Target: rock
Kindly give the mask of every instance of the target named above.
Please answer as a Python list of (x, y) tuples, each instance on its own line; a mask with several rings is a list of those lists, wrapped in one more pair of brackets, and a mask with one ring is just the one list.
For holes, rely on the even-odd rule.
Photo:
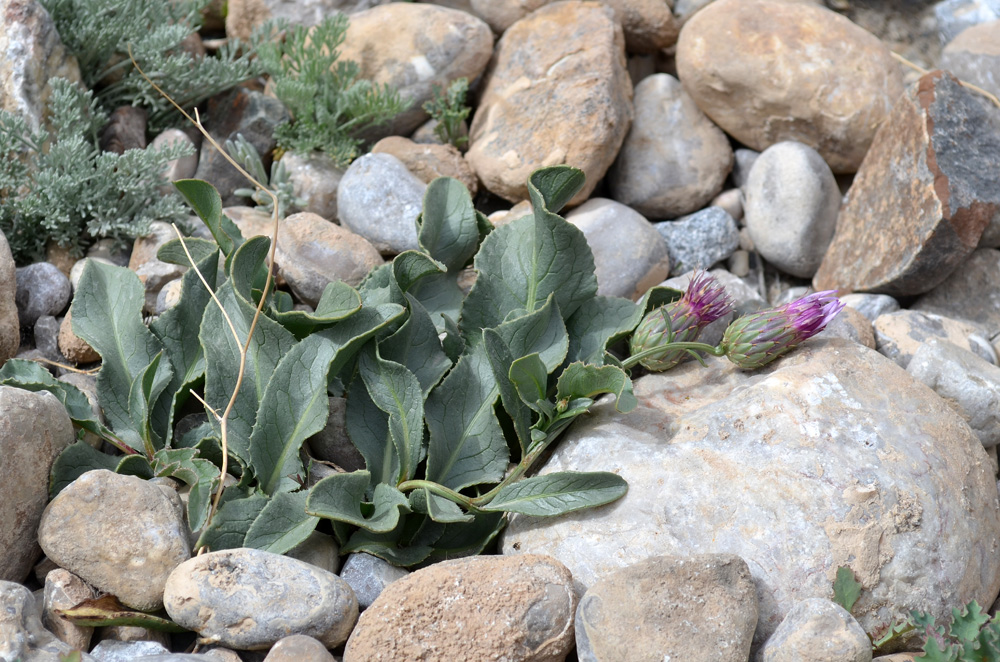
[(855, 178), (838, 221), (837, 230), (812, 284), (819, 290), (836, 289), (906, 295), (925, 293), (941, 283), (976, 247), (983, 230), (1000, 207), (1000, 189), (995, 185), (1000, 168), (1000, 122), (994, 122), (977, 100), (950, 75), (939, 71), (922, 76), (917, 87), (900, 98), (890, 118), (877, 134), (865, 163)]
[(170, 651), (160, 643), (151, 641), (131, 641), (103, 640), (93, 648), (92, 654), (103, 662), (132, 662), (138, 660), (146, 661), (148, 656), (161, 657), (165, 655), (170, 655)]
[(100, 239), (91, 244), (86, 253), (87, 258), (102, 259), (118, 266), (127, 266), (130, 258), (131, 247), (123, 248), (113, 240), (108, 238), (104, 239)]
[(42, 616), (44, 626), (58, 638), (72, 648), (87, 651), (89, 647), (94, 628), (79, 626), (67, 619), (55, 613), (56, 609), (64, 610), (72, 608), (83, 601), (97, 597), (95, 592), (82, 579), (63, 569), (59, 568), (49, 572), (44, 581), (44, 598)]
[[(61, 662), (62, 656), (71, 652), (71, 647), (62, 642), (43, 627), (40, 616), (40, 610), (32, 593), (25, 587), (13, 582), (0, 580), (0, 659), (13, 662)], [(80, 662), (97, 662), (97, 658), (82, 652)]]
[(878, 353), (846, 341), (812, 339), (760, 371), (743, 372), (724, 359), (707, 358), (707, 370), (691, 360), (666, 373), (645, 375), (633, 383), (639, 407), (623, 417), (609, 400), (602, 401), (569, 429), (540, 474), (564, 470), (616, 472), (629, 482), (628, 494), (610, 505), (553, 518), (513, 516), (499, 543), (502, 554), (548, 553), (567, 565), (580, 592), (619, 569), (655, 554), (734, 553), (747, 561), (757, 589), (759, 620), (753, 644), (759, 647), (796, 603), (807, 598), (829, 596), (838, 565), (849, 565), (865, 589), (853, 610), (864, 630), (878, 636), (918, 606), (940, 619), (950, 614), (951, 607), (975, 599), (986, 605), (1000, 589), (1000, 570), (991, 561), (1000, 542), (1000, 509), (988, 457), (966, 423), (939, 398)]
[(335, 659), (323, 645), (316, 639), (303, 635), (293, 635), (279, 640), (271, 649), (263, 662), (333, 662)]
[(994, 0), (944, 0), (934, 5), (934, 11), (940, 36), (941, 43), (946, 44), (957, 38), (963, 32), (973, 26), (994, 21), (1000, 19), (1000, 4)]
[(614, 296), (636, 299), (646, 291), (666, 278), (670, 269), (667, 244), (652, 224), (641, 215), (626, 205), (604, 198), (592, 198), (582, 205), (566, 214), (566, 219), (578, 227), (584, 234), (594, 256), (599, 295)]
[(941, 60), (941, 68), (947, 70), (961, 80), (971, 83), (991, 93), (995, 96), (1000, 96), (1000, 19), (968, 27), (957, 35), (943, 50)]
[(73, 332), (71, 311), (68, 311), (59, 326), (57, 342), (58, 348), (64, 358), (74, 363), (81, 364), (91, 363), (100, 360), (100, 355), (85, 341)]
[(514, 203), (527, 199), (526, 181), (531, 172), (540, 167), (565, 163), (581, 169), (586, 175), (585, 187), (568, 203), (573, 206), (586, 200), (615, 159), (632, 121), (632, 86), (627, 74), (622, 31), (610, 7), (575, 1), (547, 5), (512, 25), (499, 41), (470, 130), (470, 146), (467, 156), (485, 189)]
[(746, 226), (757, 250), (767, 261), (788, 274), (802, 278), (811, 278), (819, 266), (835, 231), (841, 197), (835, 178), (826, 163), (817, 151), (801, 143), (789, 141), (775, 144), (765, 150), (755, 162), (746, 183), (744, 209)]
[(5, 236), (0, 231), (0, 367), (17, 353), (18, 349), (20, 336), (19, 329), (20, 325), (16, 300), (17, 287), (16, 282), (16, 269), (12, 254)]
[(439, 177), (451, 177), (459, 180), (469, 191), (471, 196), (475, 196), (478, 190), (478, 182), (474, 171), (458, 149), (451, 145), (433, 144), (419, 144), (409, 139), (398, 136), (390, 136), (381, 140), (371, 148), (371, 153), (388, 153), (399, 159), (410, 172), (427, 184)]
[(154, 642), (166, 648), (170, 646), (170, 636), (168, 633), (136, 626), (118, 625), (120, 626), (109, 626), (101, 627), (97, 633), (100, 641), (129, 642)]
[(221, 645), (241, 650), (265, 650), (282, 638), (294, 634), (313, 636), (330, 649), (346, 641), (358, 617), (357, 601), (349, 586), (337, 576), (301, 561), (255, 549), (240, 548), (202, 554), (180, 565), (169, 577), (164, 594), (164, 602), (167, 612), (174, 621)]
[(359, 77), (395, 87), (403, 100), (411, 102), (409, 108), (372, 132), (379, 138), (391, 135), (408, 135), (429, 117), (421, 106), (432, 98), (435, 87), (447, 86), (453, 80), (464, 77), (471, 81), (481, 75), (489, 63), (493, 47), (493, 36), (487, 24), (468, 13), (433, 5), (394, 2), (352, 14), (341, 52), (341, 59), (355, 60), (360, 66)]
[[(432, 118), (418, 127), (410, 136), (410, 140), (418, 144), (446, 144), (437, 135), (435, 130), (438, 124), (437, 120)], [(464, 120), (459, 124), (458, 131), (458, 137), (468, 139), (468, 122)]]
[(61, 362), (63, 358), (58, 349), (57, 344), (57, 338), (59, 331), (59, 321), (54, 317), (50, 315), (42, 315), (36, 322), (33, 329), (33, 335), (36, 349), (40, 351), (45, 358), (51, 361)]
[(179, 303), (182, 291), (182, 279), (178, 278), (165, 283), (157, 295), (153, 314), (159, 316)]
[(338, 213), (342, 226), (368, 240), (382, 253), (396, 253), (418, 248), (415, 220), (421, 212), (426, 184), (410, 172), (400, 160), (389, 154), (367, 154), (352, 162), (338, 185)]
[(122, 106), (115, 109), (111, 114), (108, 122), (103, 129), (99, 141), (99, 146), (102, 151), (115, 153), (121, 155), (127, 150), (136, 149), (145, 149), (147, 144), (146, 137), (147, 111), (139, 106)]
[(991, 364), (975, 354), (943, 340), (932, 338), (920, 345), (907, 366), (907, 371), (916, 379), (930, 387), (965, 419), (985, 447), (990, 448), (1000, 444), (1000, 367)]
[(873, 327), (878, 351), (905, 369), (920, 345), (932, 338), (939, 338), (966, 350), (975, 352), (976, 344), (970, 337), (980, 335), (981, 329), (972, 324), (951, 318), (934, 314), (905, 309), (881, 315), (873, 321)]
[(826, 327), (823, 331), (816, 335), (817, 338), (842, 338), (850, 340), (871, 349), (876, 349), (877, 346), (871, 321), (856, 309), (845, 307)]
[(157, 296), (167, 282), (180, 278), (189, 267), (160, 261), (156, 256), (160, 247), (171, 240), (176, 239), (177, 235), (171, 225), (162, 221), (155, 221), (150, 224), (150, 230), (148, 234), (135, 240), (128, 266), (139, 278), (145, 289), (144, 312), (151, 314), (155, 312)]
[(328, 572), (336, 574), (340, 568), (339, 547), (335, 539), (331, 536), (314, 530), (306, 539), (284, 554), (289, 557), (310, 564)]
[(31, 133), (43, 128), (51, 131), (52, 127), (46, 118), (45, 110), (52, 92), (50, 81), (55, 78), (63, 78), (75, 83), (81, 83), (81, 74), (75, 57), (69, 53), (62, 43), (49, 13), (35, 0), (0, 0), (0, 16), (4, 16), (0, 36), (0, 109), (24, 118)]
[(69, 280), (57, 267), (46, 262), (40, 262), (16, 269), (16, 294), (15, 299), (18, 312), (18, 318), (22, 327), (32, 328), (37, 320), (44, 315), (59, 316), (70, 302), (71, 290)]
[(656, 229), (666, 242), (671, 264), (671, 275), (680, 275), (694, 269), (708, 269), (718, 262), (729, 257), (739, 247), (739, 233), (735, 221), (721, 207), (708, 207), (702, 210), (673, 221), (666, 221), (654, 224)]
[(742, 219), (744, 214), (743, 205), (743, 195), (739, 188), (732, 188), (724, 191), (711, 200), (710, 206), (715, 206), (720, 207), (725, 211), (738, 223)]
[(652, 557), (617, 571), (591, 586), (581, 599), (575, 618), (577, 653), (580, 662), (603, 662), (613, 660), (656, 662), (675, 659), (690, 662), (746, 662), (757, 620), (756, 592), (746, 562), (734, 555), (695, 555), (686, 557)]
[(903, 89), (900, 70), (885, 44), (841, 15), (812, 4), (783, 2), (778, 0), (717, 0), (693, 16), (684, 26), (677, 45), (676, 61), (679, 78), (702, 111), (726, 132), (748, 147), (761, 151), (778, 142), (796, 140), (817, 150), (835, 173), (856, 172), (878, 128), (885, 121)]
[(675, 78), (667, 74), (654, 74), (643, 79), (635, 88), (635, 116), (630, 130), (608, 175), (608, 182), (613, 198), (650, 218), (674, 218), (700, 210), (720, 191), (733, 164), (733, 153), (726, 135), (706, 117)]
[(330, 221), (337, 219), (337, 189), (344, 171), (337, 167), (329, 156), (322, 152), (315, 151), (307, 154), (288, 152), (281, 158), (292, 186), (294, 196), (306, 201), (303, 206), (293, 205), (292, 211), (305, 211), (314, 213)]
[(346, 398), (340, 397), (329, 397), (329, 415), (326, 426), (323, 430), (312, 437), (307, 442), (312, 455), (320, 460), (334, 463), (345, 471), (350, 472), (365, 468), (365, 461), (363, 457), (351, 441), (346, 431)]
[(340, 574), (341, 578), (349, 584), (357, 597), (360, 609), (367, 609), (390, 584), (409, 575), (409, 571), (404, 568), (395, 566), (382, 559), (366, 553), (355, 553), (348, 555)]
[(63, 274), (69, 276), (72, 268), (79, 259), (72, 254), (70, 246), (62, 246), (50, 239), (46, 244), (45, 249), (45, 261), (50, 263), (57, 267)]
[(388, 586), (374, 603), (362, 614), (345, 648), (343, 662), (367, 662), (377, 660), (477, 660), (502, 659), (512, 662), (555, 662), (564, 660), (573, 645), (572, 621), (577, 603), (568, 569), (552, 558), (536, 555), (524, 555), (512, 558), (483, 556), (444, 561), (418, 570)]
[(893, 312), (900, 310), (900, 304), (896, 299), (888, 295), (876, 294), (861, 294), (846, 294), (839, 297), (842, 302), (861, 313), (866, 318), (872, 322), (881, 315)]
[[(235, 206), (223, 208), (223, 213), (236, 224), (245, 240), (254, 236), (265, 236), (270, 238), (273, 233), (273, 223), (271, 215), (256, 207)], [(279, 225), (279, 241), (281, 234)]]
[[(166, 170), (163, 175), (167, 182), (172, 182), (182, 179), (193, 178), (198, 167), (198, 153), (194, 141), (184, 132), (178, 129), (166, 129), (153, 140), (150, 147), (157, 150), (180, 144), (189, 144), (193, 151), (190, 155), (169, 161)], [(172, 186), (165, 186), (165, 190), (174, 190)]]
[(760, 657), (761, 662), (797, 662), (804, 659), (813, 662), (872, 662), (872, 644), (865, 632), (854, 618), (841, 606), (827, 599), (811, 598), (799, 602), (792, 608), (767, 642)]
[(976, 250), (965, 260), (938, 286), (918, 299), (911, 305), (911, 309), (970, 321), (982, 326), (991, 338), (1000, 332), (1000, 250), (980, 248)]
[(133, 476), (120, 475), (106, 470), (93, 470), (82, 475), (58, 494), (45, 509), (38, 532), (39, 542), (48, 557), (103, 592), (115, 595), (124, 605), (151, 612), (162, 607), (164, 585), (171, 571), (191, 556), (186, 526), (175, 504), (155, 485)]
[(731, 177), (734, 186), (741, 189), (745, 187), (750, 172), (754, 164), (760, 155), (759, 151), (743, 148), (739, 148), (734, 151), (734, 162)]
[(51, 465), (60, 452), (75, 441), (73, 427), (64, 407), (56, 397), (47, 392), (32, 392), (9, 386), (0, 386), (0, 456), (0, 485), (4, 486), (4, 498), (0, 500), (0, 522), (5, 523), (0, 529), (0, 580), (22, 582), (27, 578), (40, 554), (35, 533), (48, 499), (48, 484)]

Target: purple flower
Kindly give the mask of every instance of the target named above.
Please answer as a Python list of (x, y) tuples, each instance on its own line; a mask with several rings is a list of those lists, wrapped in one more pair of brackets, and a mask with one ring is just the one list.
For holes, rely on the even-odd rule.
[(843, 309), (844, 305), (836, 296), (836, 291), (830, 290), (811, 294), (784, 305), (741, 317), (732, 323), (725, 332), (721, 346), (728, 358), (743, 369), (757, 369), (786, 353), (803, 341), (822, 331), (831, 320)]
[[(721, 284), (707, 272), (699, 271), (694, 274), (683, 296), (678, 300), (660, 307), (647, 314), (638, 326), (630, 341), (630, 353), (634, 355), (672, 342), (691, 342), (696, 340), (702, 328), (732, 311), (732, 303)], [(640, 364), (652, 371), (664, 371), (678, 364), (687, 354), (687, 350), (666, 348), (660, 353), (655, 353), (640, 360)]]

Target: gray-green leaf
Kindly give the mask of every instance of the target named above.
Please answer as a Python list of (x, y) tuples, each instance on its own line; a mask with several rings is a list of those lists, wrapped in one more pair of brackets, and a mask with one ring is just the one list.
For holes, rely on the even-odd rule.
[(388, 415), (389, 436), (395, 447), (399, 463), (399, 474), (393, 482), (397, 484), (414, 477), (423, 452), (424, 422), (423, 396), (418, 379), (404, 365), (379, 358), (372, 348), (360, 354), (359, 371), (374, 404)]
[[(320, 480), (309, 492), (306, 509), (309, 514), (325, 518), (349, 523), (375, 533), (384, 533), (393, 530), (398, 524), (401, 512), (406, 513), (410, 512), (408, 498), (391, 485), (380, 483), (376, 486), (372, 502), (365, 502), (364, 496), (371, 478), (367, 471), (357, 471), (352, 473), (336, 474)], [(370, 511), (369, 515), (364, 515), (363, 508)]]
[(632, 410), (638, 405), (633, 393), (631, 380), (624, 371), (616, 366), (598, 366), (576, 362), (568, 365), (557, 380), (557, 399), (569, 401), (578, 398), (594, 398), (597, 394), (612, 393), (616, 395), (616, 408), (619, 412), (626, 413)]
[(262, 550), (277, 554), (283, 554), (308, 538), (319, 522), (319, 518), (305, 513), (308, 492), (285, 492), (274, 495), (250, 526), (244, 541), (244, 546)]
[(505, 486), (483, 510), (513, 512), (535, 516), (554, 516), (609, 503), (623, 496), (627, 491), (627, 484), (620, 476), (607, 472), (561, 472), (524, 479)]

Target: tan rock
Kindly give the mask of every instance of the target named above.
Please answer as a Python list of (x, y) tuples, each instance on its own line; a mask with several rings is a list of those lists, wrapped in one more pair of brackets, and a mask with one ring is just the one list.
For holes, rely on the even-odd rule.
[(419, 144), (407, 138), (396, 136), (391, 136), (381, 140), (372, 147), (371, 152), (392, 154), (406, 166), (408, 170), (424, 182), (429, 183), (436, 178), (444, 176), (458, 179), (474, 197), (478, 189), (478, 182), (474, 171), (458, 149), (451, 145), (435, 144)]
[(6, 237), (0, 231), (0, 366), (17, 354), (20, 342), (19, 317), (16, 302), (16, 267)]
[(128, 266), (139, 278), (145, 289), (144, 312), (151, 314), (155, 311), (157, 295), (162, 287), (168, 282), (180, 277), (186, 272), (188, 267), (160, 261), (156, 256), (160, 246), (178, 237), (171, 225), (162, 221), (154, 221), (150, 226), (150, 232), (145, 236), (136, 238), (130, 258)]
[(324, 645), (314, 638), (304, 635), (293, 635), (279, 640), (270, 650), (263, 662), (334, 662), (335, 658), (331, 655)]
[(271, 12), (264, 0), (228, 0), (226, 7), (225, 22), (226, 37), (237, 38), (244, 41), (249, 40), (254, 30), (260, 25), (271, 18)]
[(874, 320), (872, 326), (878, 351), (892, 360), (905, 369), (913, 356), (923, 343), (932, 338), (943, 340), (968, 351), (976, 352), (974, 337), (982, 334), (983, 330), (978, 325), (936, 314), (905, 309), (881, 315)]
[(72, 362), (80, 364), (92, 363), (101, 359), (100, 355), (85, 341), (74, 333), (72, 326), (71, 309), (63, 319), (59, 329), (58, 344), (59, 350), (65, 358)]
[(715, 0), (686, 22), (679, 38), (676, 57), (678, 76), (699, 107), (721, 128), (747, 146), (760, 151), (779, 141), (795, 140), (817, 149), (835, 173), (854, 172), (858, 168), (879, 126), (883, 123), (903, 89), (900, 68), (881, 41), (839, 14), (808, 3), (792, 3), (775, 0)]
[(45, 579), (42, 617), (44, 626), (59, 639), (72, 648), (87, 651), (95, 628), (77, 625), (64, 617), (57, 614), (54, 610), (64, 610), (72, 608), (83, 601), (97, 597), (93, 589), (77, 576), (64, 569), (59, 568), (49, 572)]
[(282, 158), (281, 162), (285, 167), (292, 185), (294, 196), (305, 200), (306, 204), (302, 207), (294, 205), (291, 211), (306, 211), (314, 213), (330, 221), (337, 220), (337, 190), (344, 171), (336, 166), (331, 158), (323, 152), (315, 151), (307, 154), (288, 152)]
[(57, 243), (53, 241), (49, 241), (46, 246), (46, 261), (54, 265), (65, 275), (69, 277), (73, 267), (79, 258), (73, 256), (70, 248), (61, 246)]
[(466, 155), (486, 189), (514, 203), (527, 198), (526, 179), (535, 168), (566, 163), (584, 171), (587, 183), (569, 204), (584, 202), (615, 159), (632, 121), (632, 86), (626, 70), (623, 35), (611, 8), (592, 2), (569, 1), (547, 6), (512, 25), (500, 40), (470, 131), (470, 149)]

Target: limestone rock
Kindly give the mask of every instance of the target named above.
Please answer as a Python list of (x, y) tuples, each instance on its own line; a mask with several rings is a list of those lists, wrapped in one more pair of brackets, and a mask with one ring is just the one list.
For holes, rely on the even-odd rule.
[(937, 314), (952, 318), (968, 320), (982, 326), (991, 338), (1000, 332), (1000, 250), (981, 248), (976, 250), (953, 271), (941, 284), (919, 298), (909, 307), (913, 310)]
[(338, 186), (338, 213), (342, 226), (368, 240), (383, 254), (392, 254), (418, 248), (415, 220), (421, 212), (426, 184), (411, 173), (395, 156), (384, 154), (367, 154), (354, 161), (346, 171)]
[(281, 159), (287, 171), (295, 196), (306, 201), (303, 206), (294, 205), (291, 210), (312, 212), (330, 221), (337, 220), (337, 188), (344, 171), (338, 168), (329, 156), (322, 152), (315, 151), (307, 154), (288, 152)]
[(903, 88), (900, 70), (885, 44), (841, 15), (813, 4), (784, 2), (779, 0), (716, 0), (697, 13), (684, 25), (678, 42), (676, 58), (679, 77), (700, 108), (725, 131), (748, 147), (761, 151), (780, 141), (795, 140), (817, 149), (835, 173), (856, 172), (879, 126), (884, 122)]
[(671, 275), (677, 276), (695, 269), (709, 269), (718, 262), (729, 257), (739, 247), (739, 232), (734, 220), (726, 211), (719, 207), (708, 207), (699, 211), (672, 221), (666, 221), (655, 224), (656, 231), (665, 239), (671, 263)]
[(291, 635), (280, 640), (272, 647), (263, 662), (334, 662), (335, 659), (319, 641), (311, 637), (303, 635)]
[(855, 178), (839, 217), (837, 230), (812, 284), (819, 290), (836, 289), (906, 295), (925, 293), (939, 284), (972, 253), (991, 218), (1000, 208), (1000, 189), (995, 185), (1000, 173), (1000, 120), (994, 121), (977, 100), (950, 75), (939, 71), (922, 76), (916, 88), (903, 95), (875, 138), (868, 157)]
[(411, 574), (407, 569), (395, 566), (382, 559), (366, 553), (353, 553), (347, 557), (340, 575), (351, 587), (358, 599), (359, 606), (362, 610), (367, 609), (390, 584)]
[(72, 322), (71, 311), (68, 311), (59, 327), (58, 346), (60, 352), (69, 361), (80, 364), (91, 363), (100, 360), (100, 355), (85, 341), (72, 330)]
[(527, 199), (526, 181), (531, 172), (544, 165), (570, 164), (584, 171), (587, 183), (569, 204), (578, 204), (587, 199), (614, 160), (632, 120), (632, 86), (627, 74), (622, 30), (609, 7), (574, 0), (546, 6), (512, 25), (499, 41), (470, 130), (470, 148), (466, 156), (486, 189), (514, 203)]
[(970, 323), (944, 316), (912, 310), (901, 310), (884, 314), (874, 320), (873, 327), (878, 351), (905, 369), (921, 344), (933, 338), (939, 338), (968, 351), (976, 351), (974, 337), (980, 333), (981, 329)]
[(474, 171), (458, 149), (451, 145), (431, 144), (419, 144), (409, 139), (398, 136), (391, 136), (381, 140), (372, 147), (371, 153), (388, 153), (399, 159), (407, 168), (412, 173), (425, 183), (429, 184), (434, 179), (445, 176), (457, 179), (467, 188), (472, 196), (476, 195), (478, 188), (478, 182)]
[(58, 609), (63, 610), (70, 609), (83, 601), (97, 597), (94, 591), (82, 579), (63, 569), (58, 568), (48, 573), (45, 579), (42, 615), (44, 626), (59, 639), (74, 649), (88, 650), (94, 628), (78, 625), (54, 612)]
[(760, 657), (761, 662), (796, 662), (807, 659), (813, 662), (872, 662), (871, 642), (865, 632), (853, 617), (840, 605), (823, 598), (810, 598), (797, 603), (790, 611), (765, 646)]
[[(39, 608), (33, 595), (28, 589), (17, 583), (0, 580), (0, 660), (15, 662), (61, 662), (62, 656), (71, 652), (71, 647), (59, 640), (42, 625)], [(98, 659), (86, 653), (81, 653), (81, 662), (97, 662)]]
[(18, 350), (20, 335), (19, 329), (20, 325), (16, 301), (16, 269), (9, 245), (4, 234), (0, 231), (0, 367), (4, 364), (6, 360), (15, 356)]

